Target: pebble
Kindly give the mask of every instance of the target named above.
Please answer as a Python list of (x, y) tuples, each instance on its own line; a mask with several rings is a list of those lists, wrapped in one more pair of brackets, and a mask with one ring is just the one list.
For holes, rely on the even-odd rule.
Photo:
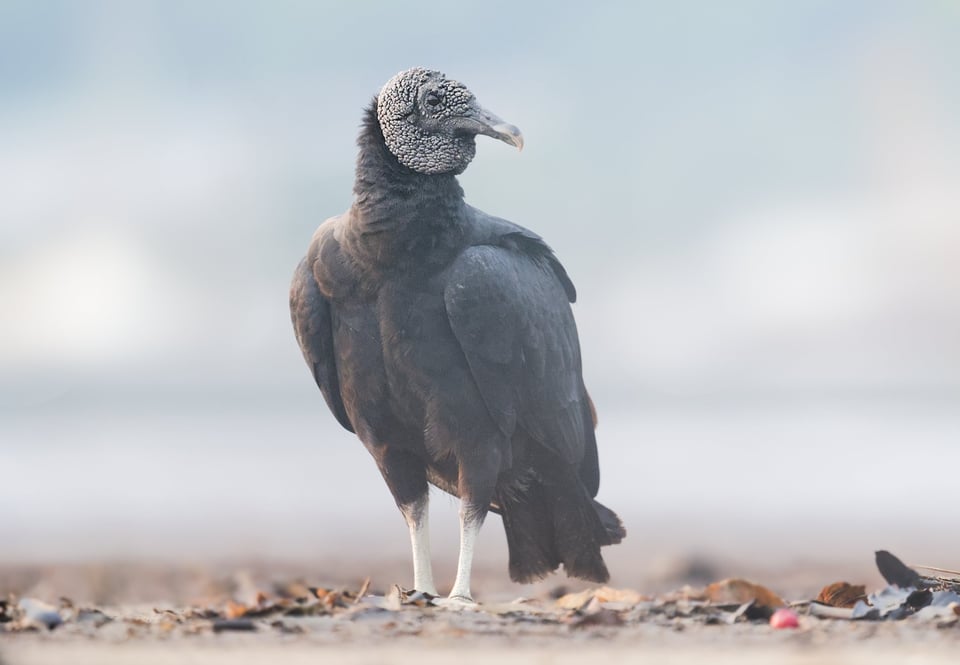
[(23, 611), (26, 622), (43, 626), (50, 630), (54, 629), (61, 624), (63, 620), (57, 608), (42, 601), (31, 598), (22, 598), (19, 603), (19, 607)]

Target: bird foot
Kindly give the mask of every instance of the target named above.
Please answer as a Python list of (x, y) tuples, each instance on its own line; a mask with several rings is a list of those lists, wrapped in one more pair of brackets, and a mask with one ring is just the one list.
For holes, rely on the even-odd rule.
[(434, 605), (448, 609), (455, 610), (473, 609), (479, 605), (473, 599), (468, 596), (457, 595), (444, 598), (436, 598), (432, 601)]

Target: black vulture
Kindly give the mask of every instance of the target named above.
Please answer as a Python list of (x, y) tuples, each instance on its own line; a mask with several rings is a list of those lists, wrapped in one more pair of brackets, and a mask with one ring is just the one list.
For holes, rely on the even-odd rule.
[(461, 499), (459, 564), (450, 598), (471, 602), (470, 576), (475, 538), (489, 510), (501, 514), (509, 550), (509, 573), (514, 582), (532, 582), (562, 567), (569, 576), (605, 583), (610, 578), (599, 548), (619, 542), (626, 534), (618, 515), (596, 501), (599, 475), (593, 406), (583, 383), (578, 335), (570, 304), (576, 300), (574, 285), (553, 252), (536, 233), (467, 205), (457, 179), (475, 155), (475, 137), (481, 133), (522, 149), (521, 131), (481, 107), (467, 87), (438, 72), (416, 67), (393, 76), (366, 110), (360, 134), (353, 203), (347, 212), (321, 223), (295, 273), (289, 298), (297, 342), (330, 409), (343, 427), (356, 434), (372, 455), (409, 527), (413, 553), (415, 589), (437, 595), (431, 569), (428, 533), (428, 489), (431, 484)]

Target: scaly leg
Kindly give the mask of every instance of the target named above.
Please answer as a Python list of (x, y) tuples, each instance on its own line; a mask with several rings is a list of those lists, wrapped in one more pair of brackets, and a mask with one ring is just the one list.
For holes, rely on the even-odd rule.
[(415, 589), (433, 595), (437, 593), (432, 573), (428, 527), (428, 508), (429, 490), (424, 463), (419, 457), (407, 451), (386, 446), (371, 449), (379, 468), (408, 526), (410, 535), (413, 560)]
[(450, 599), (473, 603), (471, 592), (471, 574), (475, 544), (484, 519), (484, 515), (479, 515), (469, 509), (463, 501), (460, 512), (460, 546), (457, 572), (453, 588), (449, 595)]
[(411, 504), (400, 507), (408, 526), (411, 540), (414, 574), (414, 589), (434, 596), (438, 595), (433, 578), (432, 569), (429, 533), (429, 493), (424, 493), (422, 497)]
[(459, 471), (458, 488), (461, 499), (460, 515), (460, 546), (457, 575), (449, 599), (461, 602), (473, 603), (471, 591), (471, 574), (476, 540), (489, 508), (490, 501), (493, 497), (498, 476), (501, 456), (497, 448), (490, 446), (480, 446), (474, 455), (459, 460)]

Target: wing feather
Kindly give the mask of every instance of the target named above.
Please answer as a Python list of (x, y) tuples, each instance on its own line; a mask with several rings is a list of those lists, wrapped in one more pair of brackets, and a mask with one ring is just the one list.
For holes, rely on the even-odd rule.
[(353, 426), (346, 412), (341, 396), (334, 350), (330, 306), (322, 294), (310, 269), (308, 259), (304, 258), (295, 271), (290, 293), (290, 306), (293, 325), (298, 343), (328, 406), (342, 426), (350, 432), (354, 432)]
[(449, 320), (491, 416), (506, 436), (511, 437), (517, 425), (569, 464), (579, 466), (585, 462), (594, 468), (581, 470), (581, 477), (593, 494), (599, 482), (596, 470), (595, 440), (589, 414), (589, 401), (582, 383), (579, 342), (569, 300), (572, 289), (565, 272), (559, 275), (553, 265), (556, 259), (538, 239), (535, 247), (529, 246), (533, 238), (524, 238), (518, 243), (515, 239), (506, 246), (481, 245), (467, 248), (451, 267), (445, 289), (445, 301)]

